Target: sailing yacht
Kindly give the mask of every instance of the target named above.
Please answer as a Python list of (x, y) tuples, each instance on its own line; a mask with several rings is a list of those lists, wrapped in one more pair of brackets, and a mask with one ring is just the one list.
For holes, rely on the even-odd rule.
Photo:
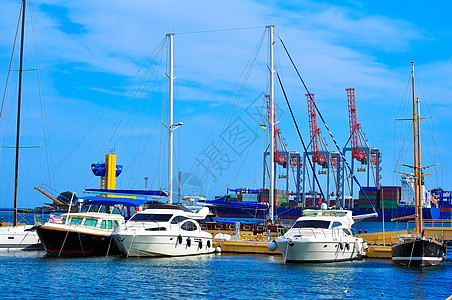
[(168, 204), (154, 203), (144, 210), (136, 213), (124, 226), (120, 226), (118, 230), (113, 233), (113, 239), (123, 254), (129, 256), (180, 256), (212, 253), (214, 250), (212, 243), (212, 235), (202, 230), (197, 220), (205, 219), (210, 210), (206, 207), (196, 212), (191, 211), (184, 207), (172, 204), (173, 196), (172, 179), (173, 181), (173, 131), (184, 123), (173, 124), (173, 38), (174, 34), (170, 33), (167, 37), (169, 41), (169, 74), (167, 74), (169, 81), (169, 107), (168, 112), (169, 124), (164, 126), (169, 130), (168, 151)]
[(424, 174), (422, 173), (424, 168), (421, 164), (420, 125), (420, 103), (419, 98), (415, 99), (414, 70), (414, 62), (412, 62), (412, 92), (413, 114), (412, 120), (413, 124), (414, 150), (414, 166), (411, 167), (414, 169), (415, 191), (415, 231), (408, 234), (399, 236), (399, 242), (392, 246), (392, 258), (393, 262), (401, 265), (414, 266), (418, 266), (422, 267), (439, 265), (445, 257), (446, 246), (443, 242), (431, 237), (424, 236), (422, 210), (422, 185)]
[(26, 0), (22, 0), (21, 15), (21, 34), (20, 53), (18, 75), (19, 76), (18, 83), (18, 96), (17, 125), (15, 151), (15, 183), (14, 188), (13, 221), (12, 226), (0, 227), (0, 251), (5, 250), (9, 251), (24, 250), (38, 250), (43, 249), (38, 236), (35, 232), (31, 230), (33, 226), (31, 225), (18, 225), (18, 210), (17, 205), (19, 174), (19, 157), (20, 143), (21, 105), (22, 85), (23, 63), (24, 36), (25, 24)]

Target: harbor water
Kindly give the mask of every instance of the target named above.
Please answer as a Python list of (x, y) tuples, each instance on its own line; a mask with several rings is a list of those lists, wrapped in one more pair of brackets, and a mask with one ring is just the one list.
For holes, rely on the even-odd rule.
[(0, 270), (2, 274), (2, 299), (38, 299), (62, 298), (99, 299), (103, 298), (122, 299), (261, 299), (445, 299), (452, 294), (452, 262), (448, 260), (438, 267), (426, 268), (407, 268), (394, 265), (390, 260), (363, 259), (359, 261), (321, 264), (284, 264), (281, 256), (216, 254), (203, 256), (170, 258), (137, 258), (107, 257), (67, 259), (49, 258), (42, 252), (18, 252), (0, 254)]
[[(428, 268), (404, 267), (393, 264), (391, 260), (365, 258), (358, 261), (333, 263), (309, 264), (284, 263), (281, 255), (241, 255), (222, 253), (201, 256), (168, 258), (136, 258), (114, 257), (73, 258), (51, 258), (46, 256), (45, 252), (21, 251), (0, 253), (0, 271), (2, 275), (2, 299), (13, 299), (87, 298), (92, 299), (110, 298), (115, 299), (248, 299), (424, 299), (445, 299), (452, 294), (452, 249), (450, 249), (442, 266)], [(362, 221), (354, 225), (354, 231), (363, 231), (374, 232), (382, 230), (382, 223)], [(385, 222), (386, 230), (406, 230), (406, 223)]]

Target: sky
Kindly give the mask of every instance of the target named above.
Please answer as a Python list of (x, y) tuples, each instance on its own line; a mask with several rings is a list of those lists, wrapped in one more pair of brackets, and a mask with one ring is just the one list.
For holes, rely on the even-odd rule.
[[(421, 100), (421, 116), (433, 117), (422, 121), (424, 165), (441, 164), (428, 170), (438, 174), (427, 177), (426, 187), (452, 189), (447, 173), (451, 162), (449, 129), (451, 84), (451, 21), (448, 15), (450, 4), (443, 0), (426, 5), (423, 1), (244, 1), (213, 2), (209, 1), (57, 1), (34, 0), (27, 2), (24, 60), (24, 79), (21, 132), (21, 156), (19, 182), (19, 207), (34, 207), (50, 201), (32, 188), (43, 185), (56, 193), (71, 191), (83, 196), (83, 189), (99, 187), (99, 179), (90, 172), (90, 163), (103, 162), (105, 154), (114, 151), (125, 170), (117, 179), (117, 188), (142, 189), (146, 187), (153, 189), (167, 189), (167, 132), (162, 123), (168, 124), (167, 33), (174, 33), (175, 81), (174, 123), (183, 122), (174, 132), (174, 175), (181, 171), (182, 195), (205, 195), (209, 198), (226, 193), (227, 188), (261, 188), (263, 184), (263, 153), (269, 141), (267, 132), (258, 125), (266, 123), (265, 95), (268, 91), (268, 36), (265, 25), (275, 25), (275, 63), (305, 142), (309, 143), (308, 115), (305, 91), (293, 69), (278, 37), (282, 39), (340, 148), (344, 147), (350, 136), (346, 88), (356, 88), (357, 117), (369, 145), (382, 152), (381, 185), (400, 185), (400, 175), (393, 171), (411, 172), (399, 164), (412, 164), (410, 125), (394, 119), (410, 117), (410, 91), (411, 61), (415, 61), (417, 93)], [(0, 0), (0, 81), (4, 87), (8, 79), (0, 121), (2, 138), (0, 185), (0, 207), (10, 207), (13, 199), (14, 173), (13, 166), (17, 94), (18, 41), (9, 78), (8, 71), (20, 9), (20, 1)], [(304, 152), (279, 85), (275, 80), (275, 95), (278, 125), (289, 150)], [(330, 151), (337, 151), (322, 122), (318, 120), (318, 125)], [(357, 176), (363, 186), (367, 184), (365, 176), (361, 172)], [(277, 178), (277, 188), (284, 188), (284, 180)], [(326, 190), (326, 176), (318, 175)], [(278, 168), (277, 177), (285, 171)]]

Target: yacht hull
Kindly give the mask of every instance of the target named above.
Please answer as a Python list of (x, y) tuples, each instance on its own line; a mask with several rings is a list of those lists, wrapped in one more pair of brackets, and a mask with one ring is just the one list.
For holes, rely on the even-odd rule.
[(63, 228), (53, 228), (42, 225), (35, 228), (38, 234), (46, 251), (49, 256), (69, 256), (73, 257), (78, 256), (96, 256), (119, 255), (120, 251), (114, 242), (112, 241), (111, 232), (94, 233), (80, 230), (71, 230)]
[(205, 232), (199, 232), (193, 235), (181, 234), (170, 234), (162, 232), (140, 232), (138, 231), (134, 234), (129, 232), (125, 233), (114, 233), (113, 238), (123, 255), (135, 257), (147, 257), (170, 256), (182, 256), (214, 253), (214, 249), (212, 246), (212, 239), (211, 235)]
[(21, 226), (10, 226), (0, 227), (0, 251), (6, 251), (29, 250), (43, 250), (43, 246), (36, 232), (32, 231), (32, 225), (23, 225)]
[(362, 239), (356, 238), (337, 240), (316, 240), (314, 241), (310, 239), (288, 239), (280, 236), (276, 241), (277, 245), (284, 257), (285, 261), (290, 262), (327, 262), (348, 261), (358, 259), (364, 254), (363, 247), (363, 243)]
[(439, 265), (442, 261), (444, 257), (446, 249), (443, 244), (437, 241), (431, 239), (425, 238), (417, 238), (403, 241), (397, 244), (392, 247), (392, 259), (394, 263), (407, 266), (417, 266), (422, 267)]

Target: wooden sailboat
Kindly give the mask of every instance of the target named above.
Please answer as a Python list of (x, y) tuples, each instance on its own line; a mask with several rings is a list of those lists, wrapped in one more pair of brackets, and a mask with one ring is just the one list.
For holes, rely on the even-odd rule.
[(399, 236), (399, 242), (392, 246), (392, 258), (393, 262), (401, 265), (414, 266), (421, 266), (419, 267), (439, 265), (445, 256), (446, 248), (445, 244), (435, 238), (424, 236), (422, 216), (422, 183), (424, 175), (422, 174), (423, 168), (421, 164), (420, 126), (420, 105), (419, 98), (415, 99), (414, 72), (414, 62), (412, 62), (412, 98), (413, 116), (412, 120), (413, 124), (414, 150), (414, 165), (410, 167), (414, 168), (415, 188), (415, 231), (406, 235)]

